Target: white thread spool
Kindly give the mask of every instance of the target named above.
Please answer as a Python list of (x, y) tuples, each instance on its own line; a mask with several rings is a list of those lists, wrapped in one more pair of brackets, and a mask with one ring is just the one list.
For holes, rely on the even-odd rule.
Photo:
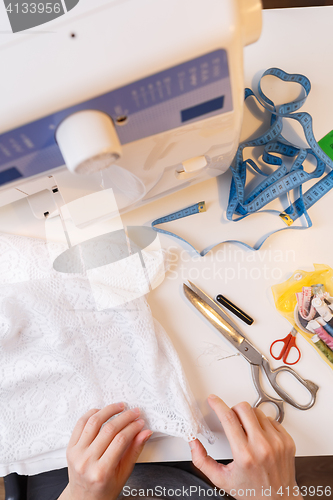
[(316, 330), (321, 327), (320, 323), (318, 321), (314, 320), (310, 320), (307, 325), (306, 328), (308, 330), (313, 333), (315, 333)]
[(63, 120), (57, 129), (55, 136), (67, 167), (73, 173), (84, 174), (88, 174), (102, 170), (113, 164), (121, 155), (121, 145), (119, 141), (118, 136), (111, 118), (106, 114), (100, 111), (94, 110), (85, 110), (73, 114)]
[(331, 312), (328, 307), (327, 304), (318, 297), (317, 297), (312, 300), (312, 304), (315, 308), (320, 316), (327, 322), (331, 320), (333, 316), (332, 316)]

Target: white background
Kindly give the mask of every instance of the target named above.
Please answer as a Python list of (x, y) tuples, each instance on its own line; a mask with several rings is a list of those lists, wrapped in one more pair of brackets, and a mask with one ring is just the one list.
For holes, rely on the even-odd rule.
[[(269, 347), (273, 340), (286, 336), (290, 329), (289, 323), (276, 311), (271, 293), (272, 286), (289, 278), (296, 269), (312, 270), (312, 263), (322, 263), (333, 266), (332, 249), (332, 213), (333, 191), (310, 210), (314, 228), (303, 231), (285, 231), (271, 237), (257, 253), (232, 245), (221, 246), (203, 258), (192, 258), (178, 240), (161, 235), (162, 246), (170, 248), (173, 261), (171, 269), (162, 285), (150, 293), (148, 298), (153, 314), (164, 327), (177, 349), (194, 395), (208, 423), (219, 438), (216, 444), (207, 447), (214, 458), (227, 458), (231, 456), (229, 446), (217, 420), (206, 403), (206, 397), (212, 392), (218, 394), (231, 406), (242, 400), (254, 403), (256, 396), (248, 363), (240, 356), (219, 360), (203, 354), (210, 347), (220, 358), (234, 353), (232, 347), (189, 306), (182, 292), (182, 284), (188, 277), (212, 296), (221, 292), (255, 318), (255, 324), (249, 327), (239, 322), (242, 331), (271, 362), (272, 368), (281, 365), (269, 355)], [(333, 7), (263, 11), (263, 31), (260, 41), (245, 49), (245, 84), (251, 87), (266, 68), (277, 66), (288, 72), (304, 73), (311, 81), (312, 91), (303, 109), (311, 114), (314, 120), (314, 131), (317, 141), (333, 128), (333, 103), (331, 97), (333, 75), (331, 62)], [(122, 216), (124, 225), (149, 224), (154, 219), (202, 200), (206, 200), (207, 212), (169, 224), (166, 229), (173, 230), (190, 241), (200, 250), (213, 243), (227, 239), (235, 239), (254, 244), (269, 230), (285, 227), (279, 217), (269, 214), (258, 214), (238, 223), (229, 223), (225, 216), (231, 175), (227, 173), (222, 176), (191, 187)], [(285, 404), (286, 414), (284, 424), (296, 441), (298, 455), (316, 455), (333, 454), (333, 438), (330, 432), (333, 410), (333, 371), (304, 339), (298, 334), (297, 343), (302, 352), (302, 358), (295, 368), (300, 375), (318, 384), (320, 388), (315, 406), (310, 411), (300, 411)], [(0, 210), (0, 229), (5, 232), (36, 236), (41, 234), (41, 222), (31, 218), (27, 211), (27, 203), (23, 201)], [(188, 444), (174, 437), (149, 443), (144, 453), (142, 460), (190, 460)], [(246, 111), (244, 117), (243, 139), (256, 132), (259, 121)], [(296, 143), (302, 144), (302, 134), (298, 126), (286, 124), (285, 132)], [(275, 83), (268, 82), (264, 88), (280, 95), (286, 93)], [(292, 387), (293, 394), (303, 401), (299, 388)], [(291, 84), (288, 90), (294, 98), (298, 93)]]

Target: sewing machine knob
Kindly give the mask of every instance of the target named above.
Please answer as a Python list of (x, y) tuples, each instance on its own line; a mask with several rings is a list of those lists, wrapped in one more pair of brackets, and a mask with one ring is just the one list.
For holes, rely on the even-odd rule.
[(121, 154), (121, 145), (112, 120), (108, 115), (100, 111), (94, 110), (84, 110), (73, 114), (64, 119), (56, 130), (55, 136), (66, 165), (71, 172), (81, 174), (90, 174), (107, 168), (120, 158)]
[(262, 25), (262, 8), (260, 0), (239, 0), (240, 13), (241, 17), (241, 27), (242, 35), (244, 46), (252, 43), (257, 41), (261, 33)]

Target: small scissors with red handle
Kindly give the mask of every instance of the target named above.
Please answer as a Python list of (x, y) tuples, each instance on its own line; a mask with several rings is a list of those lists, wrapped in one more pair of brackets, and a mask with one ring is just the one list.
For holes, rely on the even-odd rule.
[[(283, 362), (287, 365), (293, 365), (297, 363), (301, 357), (301, 353), (299, 349), (296, 345), (296, 338), (297, 330), (293, 327), (289, 334), (283, 339), (278, 339), (272, 343), (270, 349), (270, 353), (274, 359), (279, 360), (282, 358)], [(288, 362), (287, 359), (290, 352), (293, 348), (297, 350), (298, 354), (298, 358), (293, 362)], [(283, 346), (279, 355), (275, 356), (272, 351), (274, 345), (279, 342), (283, 342)]]

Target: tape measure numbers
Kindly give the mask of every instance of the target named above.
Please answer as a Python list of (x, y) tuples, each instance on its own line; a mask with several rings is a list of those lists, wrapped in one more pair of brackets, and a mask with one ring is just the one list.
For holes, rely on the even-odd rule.
[[(232, 175), (228, 204), (226, 212), (227, 219), (231, 221), (238, 221), (252, 214), (263, 210), (269, 203), (292, 190), (298, 198), (280, 213), (275, 210), (288, 227), (271, 232), (259, 245), (253, 247), (241, 241), (235, 240), (222, 241), (199, 252), (189, 243), (184, 239), (174, 233), (155, 227), (157, 225), (194, 214), (205, 210), (204, 202), (200, 202), (177, 212), (152, 221), (152, 226), (155, 231), (175, 237), (191, 246), (199, 255), (203, 256), (216, 246), (222, 243), (238, 243), (253, 250), (259, 250), (268, 237), (277, 232), (288, 229), (302, 214), (306, 217), (307, 227), (298, 226), (291, 229), (305, 229), (313, 225), (307, 211), (313, 205), (333, 187), (333, 161), (326, 152), (333, 154), (333, 132), (324, 138), (320, 143), (329, 136), (330, 146), (325, 143), (325, 148), (321, 148), (314, 138), (311, 116), (307, 113), (298, 111), (305, 102), (311, 88), (310, 81), (305, 76), (298, 74), (289, 74), (278, 68), (271, 68), (264, 72), (258, 84), (258, 98), (251, 89), (245, 89), (245, 100), (253, 96), (263, 108), (271, 113), (271, 120), (269, 129), (256, 139), (244, 142), (239, 145), (233, 164), (230, 168)], [(277, 106), (263, 93), (261, 86), (262, 79), (268, 75), (276, 77), (285, 82), (293, 82), (298, 84), (304, 89), (304, 96), (294, 101)], [(283, 118), (295, 120), (302, 126), (309, 148), (303, 149), (292, 144), (282, 136)], [(251, 159), (244, 159), (244, 149), (259, 146), (263, 148), (262, 161), (271, 166), (277, 166), (276, 170), (269, 174), (264, 173), (260, 167)], [(247, 172), (248, 168), (264, 177), (263, 181), (245, 197), (245, 192)], [(316, 163), (315, 169), (311, 173), (305, 172), (303, 164), (308, 156), (312, 156)], [(319, 181), (303, 194), (302, 189), (304, 183), (317, 177)], [(288, 167), (283, 160), (283, 156), (294, 159)], [(331, 170), (328, 174), (324, 175), (327, 168)]]

